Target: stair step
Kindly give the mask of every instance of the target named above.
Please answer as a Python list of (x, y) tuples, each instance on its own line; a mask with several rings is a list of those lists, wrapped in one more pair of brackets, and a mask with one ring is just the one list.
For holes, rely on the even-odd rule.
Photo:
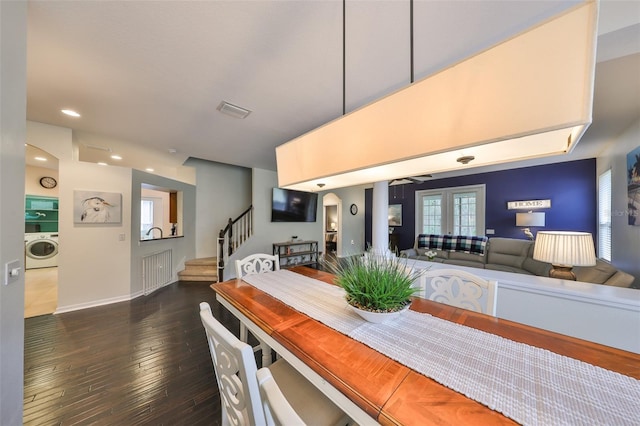
[(178, 277), (180, 281), (214, 282), (218, 282), (217, 269), (217, 257), (204, 258), (192, 259), (185, 262), (185, 270), (178, 272)]
[(201, 282), (205, 282), (214, 283), (218, 281), (216, 276), (193, 275), (179, 275), (179, 281)]
[(216, 267), (217, 265), (217, 258), (215, 257), (207, 257), (209, 258), (204, 258), (192, 259), (185, 262), (185, 267), (196, 266), (196, 267), (201, 266), (209, 266)]
[(186, 268), (185, 270), (178, 272), (179, 276), (180, 274), (201, 275), (217, 275), (217, 268), (195, 268), (197, 269), (190, 268)]

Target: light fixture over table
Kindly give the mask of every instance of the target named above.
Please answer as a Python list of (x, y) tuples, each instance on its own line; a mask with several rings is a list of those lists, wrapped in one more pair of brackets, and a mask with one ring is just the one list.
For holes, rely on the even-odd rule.
[[(519, 35), (309, 132), (276, 148), (278, 185), (284, 188), (313, 191), (319, 181), (325, 183), (325, 190), (423, 174), (425, 169), (434, 174), (463, 167), (455, 160), (462, 156), (475, 156), (474, 167), (568, 153), (572, 150), (591, 122), (598, 4), (589, 0)], [(325, 161), (325, 152), (339, 152), (331, 161)]]
[(576, 280), (576, 277), (572, 270), (573, 266), (592, 266), (596, 265), (596, 260), (593, 239), (591, 233), (579, 232), (555, 231), (540, 231), (537, 235), (533, 255), (533, 259), (553, 264), (549, 274), (550, 277), (571, 280)]

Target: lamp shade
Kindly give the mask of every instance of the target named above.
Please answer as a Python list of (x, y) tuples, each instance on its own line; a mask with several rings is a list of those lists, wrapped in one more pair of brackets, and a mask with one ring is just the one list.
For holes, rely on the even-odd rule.
[(529, 212), (527, 213), (516, 213), (516, 226), (523, 227), (545, 227), (545, 212)]
[[(312, 192), (320, 182), (326, 190), (430, 173), (438, 173), (467, 167), (456, 160), (461, 156), (474, 156), (473, 167), (570, 153), (591, 122), (597, 27), (597, 2), (590, 0), (501, 43), (417, 81), (412, 84), (276, 147), (278, 187)], [(327, 161), (326, 152), (340, 153)]]
[(534, 248), (533, 259), (550, 263), (554, 265), (571, 267), (574, 266), (594, 266), (596, 262), (595, 250), (592, 235), (584, 232), (547, 231), (538, 232)]

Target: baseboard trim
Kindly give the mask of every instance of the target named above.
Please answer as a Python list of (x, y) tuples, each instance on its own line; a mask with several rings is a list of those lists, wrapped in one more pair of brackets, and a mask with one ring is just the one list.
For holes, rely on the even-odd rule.
[(85, 303), (78, 304), (61, 307), (58, 307), (53, 314), (58, 314), (80, 310), (90, 308), (131, 300), (138, 297), (143, 295), (142, 289), (134, 293), (127, 295), (93, 301)]

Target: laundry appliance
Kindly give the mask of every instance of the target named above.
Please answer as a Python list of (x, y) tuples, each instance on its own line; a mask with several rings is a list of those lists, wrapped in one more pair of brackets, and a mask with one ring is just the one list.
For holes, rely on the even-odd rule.
[(50, 233), (25, 233), (25, 250), (26, 256), (25, 268), (29, 269), (51, 267), (58, 266), (58, 233)]

